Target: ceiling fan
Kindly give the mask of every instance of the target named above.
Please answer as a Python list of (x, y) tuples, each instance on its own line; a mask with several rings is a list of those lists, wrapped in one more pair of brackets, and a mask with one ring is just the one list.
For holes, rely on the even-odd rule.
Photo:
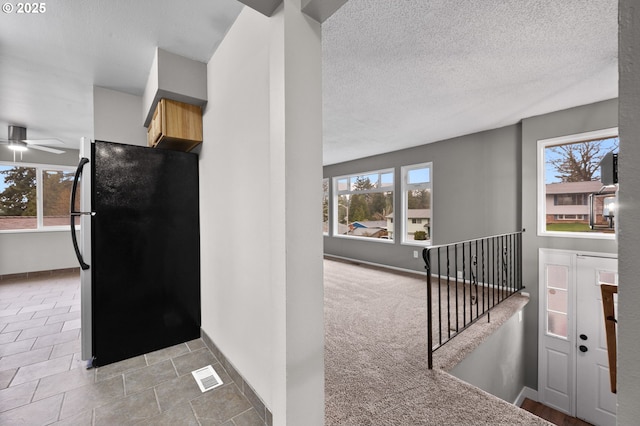
[(60, 145), (64, 143), (57, 139), (49, 139), (27, 140), (26, 128), (20, 126), (8, 125), (8, 139), (0, 139), (0, 144), (4, 144), (8, 145), (8, 148), (17, 151), (25, 151), (31, 148), (57, 154), (63, 154), (65, 151), (41, 145)]

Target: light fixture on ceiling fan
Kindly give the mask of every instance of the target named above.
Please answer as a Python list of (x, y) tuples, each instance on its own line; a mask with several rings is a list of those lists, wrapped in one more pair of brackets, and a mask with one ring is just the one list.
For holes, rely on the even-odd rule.
[(63, 154), (65, 151), (41, 145), (61, 145), (64, 143), (57, 139), (48, 139), (28, 140), (27, 137), (26, 128), (21, 126), (9, 125), (8, 128), (8, 139), (0, 139), (0, 144), (5, 144), (9, 146), (7, 147), (15, 152), (23, 152), (31, 148), (56, 154)]

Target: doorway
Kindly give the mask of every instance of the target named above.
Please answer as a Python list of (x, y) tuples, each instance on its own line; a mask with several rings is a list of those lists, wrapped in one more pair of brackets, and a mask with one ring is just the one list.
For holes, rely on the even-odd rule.
[(600, 284), (617, 285), (617, 260), (615, 255), (603, 253), (590, 253), (545, 249), (540, 249), (539, 266), (540, 288), (538, 397), (541, 403), (593, 424), (604, 426), (616, 424), (616, 395), (611, 392)]

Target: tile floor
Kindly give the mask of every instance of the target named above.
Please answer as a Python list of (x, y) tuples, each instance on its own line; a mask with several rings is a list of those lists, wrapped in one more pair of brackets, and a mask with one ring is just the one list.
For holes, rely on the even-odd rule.
[[(99, 368), (87, 370), (86, 365), (80, 358), (80, 286), (78, 273), (67, 271), (6, 278), (0, 281), (0, 425), (192, 425), (265, 426), (264, 420), (239, 389), (218, 360), (200, 339), (192, 341)], [(190, 372), (211, 364), (225, 384), (202, 394)]]

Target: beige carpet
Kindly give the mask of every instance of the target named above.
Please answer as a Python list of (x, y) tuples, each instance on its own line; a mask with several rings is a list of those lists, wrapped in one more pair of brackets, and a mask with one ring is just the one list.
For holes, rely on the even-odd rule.
[[(549, 425), (545, 421), (500, 399), (457, 379), (445, 372), (442, 368), (451, 368), (461, 359), (460, 354), (470, 352), (478, 344), (458, 341), (463, 335), (454, 339), (434, 354), (437, 368), (431, 371), (427, 369), (426, 332), (426, 281), (420, 277), (325, 259), (325, 398), (326, 404), (325, 425)], [(499, 326), (499, 315), (492, 315), (492, 323), (481, 322), (477, 325), (485, 330), (479, 336)], [(445, 351), (450, 346), (455, 349), (453, 353)]]

